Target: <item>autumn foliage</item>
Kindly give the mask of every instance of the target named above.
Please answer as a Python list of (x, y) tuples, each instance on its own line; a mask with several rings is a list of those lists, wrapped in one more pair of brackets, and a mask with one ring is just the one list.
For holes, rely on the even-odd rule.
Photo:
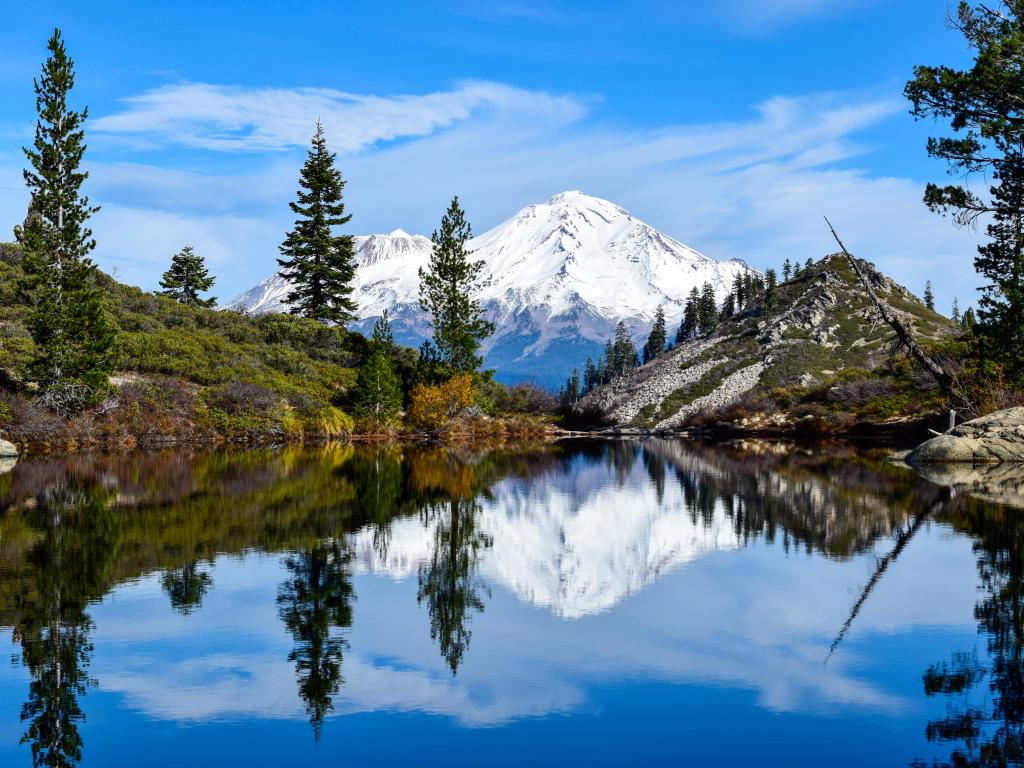
[(409, 420), (414, 427), (426, 430), (440, 430), (446, 426), (464, 409), (472, 405), (475, 397), (472, 375), (467, 374), (457, 376), (439, 385), (418, 385), (411, 392), (410, 399)]

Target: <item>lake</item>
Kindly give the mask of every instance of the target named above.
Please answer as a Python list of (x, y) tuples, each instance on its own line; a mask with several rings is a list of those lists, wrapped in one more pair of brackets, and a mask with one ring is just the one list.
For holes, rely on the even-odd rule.
[(722, 447), (655, 439), (630, 442), (583, 441), (484, 450), (375, 446), (90, 455), (24, 460), (0, 478), (0, 647), (11, 659), (0, 667), (0, 765), (9, 766), (433, 765), (820, 765), (1019, 764), (1024, 754), (1024, 513), (997, 492), (972, 492), (927, 481), (876, 452), (849, 447), (751, 443)]

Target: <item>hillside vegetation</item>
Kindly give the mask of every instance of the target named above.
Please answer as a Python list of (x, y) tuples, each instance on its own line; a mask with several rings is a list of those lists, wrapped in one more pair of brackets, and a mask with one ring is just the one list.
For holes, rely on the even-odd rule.
[[(586, 396), (575, 409), (577, 419), (665, 430), (728, 421), (752, 428), (789, 428), (801, 421), (821, 431), (843, 431), (860, 422), (878, 422), (933, 414), (947, 407), (947, 397), (927, 374), (918, 370), (894, 343), (894, 332), (881, 318), (843, 255), (837, 254), (821, 260), (775, 288), (766, 305), (765, 293), (738, 313), (720, 323), (713, 333), (681, 344), (650, 363)], [(960, 326), (926, 307), (920, 300), (866, 263), (860, 261), (879, 299), (912, 331), (919, 344), (939, 355), (950, 353)]]
[(101, 273), (97, 277), (116, 336), (117, 373), (114, 392), (106, 401), (83, 412), (68, 424), (46, 412), (29, 397), (26, 372), (35, 350), (26, 324), (29, 308), (21, 303), (19, 291), (22, 275), (18, 245), (0, 245), (0, 388), (0, 431), (20, 442), (158, 442), (171, 439), (239, 439), (341, 435), (351, 430), (353, 422), (345, 411), (356, 376), (355, 369), (366, 354), (364, 337), (313, 321), (286, 315), (250, 316), (189, 306), (121, 284)]

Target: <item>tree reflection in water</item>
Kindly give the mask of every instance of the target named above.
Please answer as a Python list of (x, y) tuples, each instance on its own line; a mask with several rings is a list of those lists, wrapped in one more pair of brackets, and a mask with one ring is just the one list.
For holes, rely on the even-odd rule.
[(21, 720), (27, 724), (21, 741), (30, 745), (34, 766), (74, 766), (81, 760), (83, 743), (78, 727), (85, 717), (79, 700), (92, 683), (87, 673), (93, 649), (90, 634), (94, 625), (86, 609), (98, 584), (102, 583), (112, 553), (113, 527), (108, 505), (109, 492), (98, 486), (84, 487), (62, 483), (48, 488), (40, 497), (41, 504), (27, 513), (27, 524), (38, 539), (29, 552), (29, 578), (14, 607), (14, 638), (20, 643), (22, 663), (28, 668), (31, 678), (27, 700), (22, 707)]
[(193, 561), (165, 572), (161, 579), (161, 585), (164, 592), (168, 595), (172, 608), (177, 612), (183, 615), (188, 615), (200, 606), (203, 598), (212, 585), (212, 579), (207, 572), (198, 570), (198, 564)]
[(354, 595), (351, 583), (351, 555), (337, 539), (288, 555), (284, 563), (291, 576), (280, 587), (277, 600), (280, 616), (296, 643), (288, 659), (294, 662), (299, 695), (303, 701), (313, 729), (315, 739), (319, 740), (325, 716), (333, 710), (333, 699), (342, 684), (342, 662), (346, 641), (337, 631), (351, 627)]
[[(946, 516), (957, 530), (973, 537), (983, 598), (976, 604), (975, 613), (980, 633), (986, 635), (988, 659), (981, 661), (973, 651), (959, 651), (947, 661), (933, 664), (922, 677), (926, 696), (942, 696), (948, 699), (947, 716), (929, 723), (926, 729), (927, 739), (939, 743), (957, 743), (947, 761), (934, 763), (943, 766), (1007, 766), (1024, 764), (1024, 664), (1021, 659), (1024, 640), (1024, 519), (1019, 511), (976, 500), (965, 500)], [(978, 689), (983, 681), (987, 681), (988, 695)], [(923, 766), (925, 762), (917, 761), (912, 765)]]
[(431, 560), (419, 568), (418, 601), (426, 601), (430, 622), (431, 638), (436, 642), (453, 675), (457, 673), (471, 638), (470, 625), (473, 613), (484, 612), (484, 595), (490, 597), (490, 592), (477, 573), (480, 551), (492, 545), (491, 538), (477, 530), (475, 520), (480, 506), (472, 499), (451, 498), (447, 503), (431, 505), (423, 511), (426, 518), (436, 520)]

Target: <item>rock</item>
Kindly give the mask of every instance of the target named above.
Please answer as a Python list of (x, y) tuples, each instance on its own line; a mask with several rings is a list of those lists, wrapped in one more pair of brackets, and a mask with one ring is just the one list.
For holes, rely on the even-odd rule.
[(5, 457), (0, 458), (0, 476), (11, 471), (17, 463), (17, 458)]
[(5, 440), (0, 439), (0, 458), (17, 458), (19, 455), (19, 451), (15, 445)]
[(992, 464), (999, 463), (1024, 463), (1024, 406), (995, 412), (988, 415), (962, 424), (949, 433), (931, 439), (917, 447), (908, 457), (908, 461), (913, 464), (952, 463)]

